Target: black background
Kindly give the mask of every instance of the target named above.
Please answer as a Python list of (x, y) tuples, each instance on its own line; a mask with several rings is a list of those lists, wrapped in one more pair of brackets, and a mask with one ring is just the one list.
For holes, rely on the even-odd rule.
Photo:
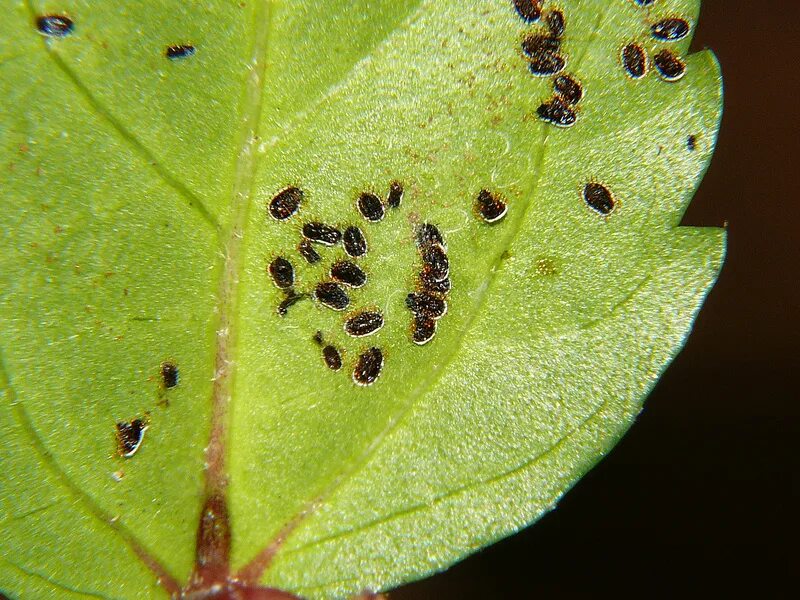
[(800, 598), (800, 542), (797, 511), (800, 506), (800, 424), (800, 398), (794, 376), (798, 368), (800, 260), (800, 141), (800, 1), (705, 0), (694, 47), (714, 49), (722, 64), (726, 91), (724, 123), (713, 163), (683, 222), (687, 225), (728, 225), (730, 251), (719, 282), (710, 295), (686, 347), (652, 393), (638, 422), (612, 453), (535, 526), (464, 561), (447, 572), (392, 593), (392, 600), (508, 598), (703, 597)]

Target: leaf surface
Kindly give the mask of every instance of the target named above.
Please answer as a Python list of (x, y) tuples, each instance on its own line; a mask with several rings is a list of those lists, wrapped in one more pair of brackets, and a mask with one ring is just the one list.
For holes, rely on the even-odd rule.
[[(387, 589), (441, 569), (534, 521), (609, 450), (634, 420), (651, 386), (679, 350), (724, 258), (724, 231), (678, 225), (711, 157), (721, 114), (720, 68), (709, 51), (687, 55), (690, 34), (675, 42), (655, 39), (650, 26), (670, 17), (696, 26), (698, 1), (664, 0), (645, 8), (630, 0), (561, 1), (566, 27), (557, 49), (583, 92), (574, 126), (559, 128), (541, 118), (537, 109), (554, 99), (554, 76), (534, 76), (521, 46), (528, 35), (549, 35), (546, 16), (526, 24), (510, 1), (230, 2), (12, 2), (0, 27), (0, 188), (3, 197), (0, 302), (4, 440), (0, 448), (0, 588), (13, 596), (155, 598), (178, 592), (198, 571), (196, 540), (209, 498), (224, 497), (231, 537), (223, 572), (306, 597), (329, 598)], [(432, 342), (414, 345), (406, 296), (419, 288), (423, 259), (416, 237), (421, 222), (434, 223), (445, 238), (452, 288)], [(352, 260), (367, 274), (367, 285), (347, 290), (350, 306), (339, 312), (308, 296), (278, 314), (287, 293), (275, 286), (267, 266), (279, 255), (293, 263), (295, 292), (310, 295), (335, 261)], [(313, 245), (323, 260), (309, 265), (296, 248), (311, 222), (360, 227), (367, 239), (367, 255), (349, 259), (342, 246)], [(385, 199), (393, 181), (403, 186), (403, 202), (375, 224), (359, 214), (358, 197), (367, 191)], [(360, 353), (380, 347), (384, 366), (372, 385), (356, 385), (353, 375)], [(298, 212), (283, 222), (269, 215), (270, 201), (288, 186), (304, 191)], [(347, 335), (345, 321), (363, 309), (382, 313), (384, 327), (366, 338)], [(139, 419), (148, 426), (135, 455), (120, 456), (116, 425)], [(648, 75), (633, 80), (620, 62), (623, 47), (639, 43), (649, 57)], [(661, 78), (652, 58), (667, 47), (685, 64), (685, 75), (673, 83)], [(508, 204), (506, 216), (491, 225), (474, 210), (481, 189)], [(41, 15), (67, 15), (75, 26), (66, 36), (46, 36), (36, 29)], [(341, 370), (326, 368), (317, 333), (342, 354)], [(614, 209), (586, 202), (587, 183), (607, 191)], [(164, 362), (178, 367), (177, 385), (169, 388), (161, 375)], [(169, 60), (167, 47), (192, 45), (195, 53)]]

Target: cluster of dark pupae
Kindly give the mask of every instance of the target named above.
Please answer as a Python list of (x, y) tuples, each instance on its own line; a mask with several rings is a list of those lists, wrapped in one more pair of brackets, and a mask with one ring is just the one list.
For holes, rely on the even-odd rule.
[[(656, 41), (670, 43), (680, 41), (688, 36), (691, 29), (690, 25), (686, 20), (676, 17), (667, 17), (650, 25), (650, 34)], [(652, 61), (660, 77), (667, 82), (677, 81), (685, 75), (686, 69), (686, 64), (675, 52), (668, 48), (663, 48), (654, 55)], [(626, 45), (621, 52), (621, 62), (629, 77), (633, 79), (642, 79), (648, 72), (649, 59), (645, 48), (635, 41)], [(653, 4), (655, 0), (636, 0), (636, 4), (643, 7), (648, 7)]]
[[(301, 230), (301, 239), (296, 249), (300, 256), (311, 265), (323, 260), (317, 248), (335, 246), (341, 243), (349, 259), (334, 261), (328, 272), (328, 278), (316, 284), (311, 293), (300, 293), (295, 290), (294, 266), (286, 257), (278, 256), (269, 263), (268, 271), (275, 285), (284, 292), (284, 298), (277, 307), (278, 315), (285, 316), (292, 305), (307, 297), (332, 310), (345, 311), (350, 305), (350, 298), (347, 290), (360, 288), (367, 284), (368, 275), (355, 261), (367, 254), (368, 246), (364, 232), (357, 225), (349, 225), (342, 231), (338, 227), (317, 221), (310, 221), (303, 224)], [(359, 214), (369, 223), (377, 223), (383, 220), (387, 209), (399, 208), (404, 192), (402, 184), (395, 181), (390, 184), (385, 202), (374, 192), (362, 192), (357, 199), (356, 204)], [(359, 338), (370, 336), (380, 330), (384, 324), (384, 316), (377, 307), (357, 311), (347, 316), (344, 322), (344, 330), (350, 337)], [(382, 371), (384, 360), (383, 352), (377, 347), (370, 347), (359, 355), (353, 369), (352, 377), (356, 384), (364, 386), (374, 383)], [(289, 186), (274, 196), (268, 206), (269, 215), (277, 221), (286, 221), (297, 213), (304, 199), (304, 193), (299, 187)], [(322, 332), (317, 332), (313, 339), (322, 349), (322, 358), (330, 370), (339, 371), (343, 365), (342, 353), (336, 346), (325, 342)]]
[[(75, 23), (71, 18), (63, 14), (53, 14), (49, 15), (43, 15), (36, 18), (36, 26), (39, 32), (49, 37), (62, 38), (72, 34), (75, 28)], [(164, 51), (164, 56), (171, 60), (177, 60), (191, 56), (195, 53), (196, 49), (192, 44), (174, 44), (166, 47)]]
[(577, 120), (577, 105), (583, 97), (583, 89), (581, 84), (574, 76), (562, 73), (566, 66), (567, 61), (562, 52), (562, 42), (566, 29), (566, 20), (562, 11), (557, 9), (543, 11), (541, 0), (513, 0), (514, 6), (519, 16), (527, 23), (532, 24), (544, 20), (544, 28), (529, 34), (522, 40), (522, 49), (528, 61), (528, 68), (533, 75), (541, 77), (553, 76), (553, 94), (551, 98), (540, 105), (536, 111), (539, 118), (558, 127), (571, 127)]
[(435, 225), (428, 223), (423, 223), (417, 227), (416, 236), (417, 249), (423, 266), (417, 277), (417, 290), (408, 294), (405, 303), (413, 315), (411, 338), (416, 345), (423, 345), (432, 340), (436, 333), (437, 323), (447, 312), (447, 297), (451, 287), (449, 259), (445, 242), (441, 233)]

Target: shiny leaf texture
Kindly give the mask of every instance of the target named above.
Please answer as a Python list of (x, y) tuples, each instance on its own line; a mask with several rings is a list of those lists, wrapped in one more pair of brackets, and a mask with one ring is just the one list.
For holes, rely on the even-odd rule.
[[(306, 598), (338, 598), (388, 589), (435, 572), (535, 521), (614, 445), (636, 417), (649, 390), (680, 347), (723, 262), (725, 237), (721, 229), (678, 226), (711, 157), (721, 116), (721, 75), (711, 52), (687, 53), (699, 10), (698, 0), (568, 0), (537, 2), (502, 0), (251, 0), (180, 1), (9, 0), (0, 25), (0, 191), (3, 200), (0, 266), (0, 424), (0, 589), (13, 598), (188, 598), (219, 585), (230, 594), (269, 587)], [(443, 240), (421, 240), (424, 223), (434, 225)]]

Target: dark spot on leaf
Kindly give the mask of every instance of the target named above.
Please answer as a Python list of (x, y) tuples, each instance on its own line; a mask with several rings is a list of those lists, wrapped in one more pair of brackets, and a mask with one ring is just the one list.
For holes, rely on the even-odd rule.
[(302, 233), (305, 238), (313, 242), (328, 246), (333, 246), (341, 240), (341, 232), (335, 227), (318, 222), (310, 222), (304, 224), (302, 228)]
[(36, 24), (39, 32), (52, 37), (65, 37), (74, 31), (74, 22), (68, 17), (64, 15), (46, 15), (37, 17)]
[(376, 332), (382, 328), (384, 324), (384, 319), (382, 315), (379, 311), (363, 311), (349, 317), (345, 322), (344, 329), (347, 334), (354, 337), (362, 337), (370, 335)]
[(642, 6), (648, 6), (652, 5), (655, 1), (656, 0), (634, 0), (637, 5)]
[(540, 0), (513, 0), (514, 7), (521, 18), (526, 22), (531, 23), (536, 21), (540, 18), (542, 10), (541, 6), (543, 2)]
[(343, 236), (343, 241), (345, 252), (352, 257), (360, 257), (366, 254), (367, 250), (367, 243), (365, 238), (361, 229), (355, 226), (350, 226), (345, 229)]
[(366, 284), (367, 278), (366, 273), (357, 265), (350, 261), (343, 260), (335, 262), (330, 269), (330, 274), (333, 279), (350, 287), (355, 288), (359, 288)]
[(322, 350), (323, 358), (327, 367), (336, 372), (342, 368), (342, 358), (338, 349), (331, 345), (326, 345)]
[(564, 35), (566, 27), (565, 18), (563, 12), (559, 10), (552, 10), (546, 14), (545, 21), (553, 37), (559, 39)]
[(299, 208), (304, 195), (303, 191), (296, 187), (287, 187), (272, 198), (269, 205), (269, 212), (272, 217), (277, 220), (285, 220), (295, 214)]
[(431, 244), (421, 250), (424, 276), (433, 281), (441, 281), (447, 278), (449, 274), (449, 259), (443, 247), (439, 244)]
[(380, 198), (376, 195), (370, 192), (367, 192), (360, 194), (357, 203), (358, 210), (365, 219), (371, 222), (379, 222), (384, 218), (385, 212), (383, 204)]
[(173, 388), (178, 385), (179, 375), (178, 367), (172, 362), (166, 361), (161, 364), (161, 376), (163, 387), (167, 389)]
[(315, 264), (321, 260), (320, 254), (316, 251), (308, 240), (302, 240), (299, 244), (297, 248), (299, 252), (306, 260), (310, 264)]
[(286, 289), (291, 287), (294, 283), (294, 270), (292, 264), (286, 259), (282, 257), (276, 257), (270, 264), (268, 269), (275, 285), (281, 289)]
[(313, 337), (312, 336), (313, 341), (319, 345), (321, 345), (324, 343), (324, 339), (323, 334), (320, 330), (316, 331)]
[(325, 306), (334, 310), (341, 311), (346, 309), (350, 301), (348, 296), (342, 287), (336, 283), (332, 282), (322, 282), (316, 286), (314, 294), (317, 300)]
[(438, 244), (444, 248), (445, 246), (443, 238), (439, 230), (435, 225), (428, 223), (424, 223), (418, 227), (416, 235), (417, 246), (421, 249), (423, 249), (431, 245)]
[(308, 297), (307, 294), (297, 294), (292, 289), (287, 292), (286, 298), (278, 305), (277, 311), (280, 316), (285, 316), (287, 313), (289, 308), (298, 302)]
[(185, 58), (193, 55), (196, 50), (194, 46), (186, 44), (179, 45), (173, 45), (166, 47), (165, 56), (171, 60), (175, 60)]
[(590, 182), (585, 185), (583, 192), (583, 198), (588, 206), (597, 212), (603, 215), (607, 215), (611, 213), (615, 206), (615, 200), (609, 189), (603, 184), (594, 182)]
[(550, 100), (540, 105), (537, 111), (538, 116), (543, 120), (559, 127), (569, 127), (575, 124), (577, 120), (577, 114), (564, 100), (559, 97), (555, 97)]
[(687, 147), (689, 151), (695, 151), (697, 146), (697, 140), (695, 135), (689, 135), (687, 139)]
[(451, 288), (451, 282), (449, 278), (439, 281), (435, 281), (424, 276), (421, 281), (423, 290), (428, 292), (442, 294), (449, 292)]
[(390, 185), (389, 192), (387, 199), (387, 205), (392, 208), (398, 208), (400, 205), (403, 197), (404, 191), (402, 184), (394, 180)]
[(355, 383), (361, 386), (365, 386), (370, 385), (376, 381), (382, 371), (384, 360), (382, 351), (376, 347), (372, 347), (361, 353), (354, 368), (353, 375), (353, 379)]
[(630, 77), (634, 79), (638, 79), (644, 76), (647, 71), (647, 56), (643, 47), (637, 43), (632, 43), (625, 46), (622, 51), (621, 56), (623, 66)]
[(435, 336), (437, 324), (435, 320), (423, 315), (416, 315), (413, 322), (412, 337), (413, 342), (418, 345), (423, 345), (430, 341)]
[(684, 76), (686, 69), (686, 64), (674, 53), (670, 50), (664, 49), (654, 56), (654, 63), (661, 77), (665, 80), (671, 82), (679, 80)]
[(573, 77), (569, 75), (560, 75), (554, 79), (554, 92), (569, 104), (574, 105), (578, 103), (583, 97), (583, 89), (581, 84)]
[(432, 319), (438, 319), (445, 315), (447, 311), (447, 303), (440, 295), (427, 292), (411, 293), (406, 297), (406, 307), (417, 315), (422, 315)]
[(136, 418), (129, 422), (118, 422), (116, 425), (116, 434), (118, 445), (118, 451), (121, 456), (127, 458), (132, 456), (137, 452), (141, 445), (148, 426), (145, 420), (140, 418)]
[(651, 30), (653, 37), (662, 41), (677, 41), (686, 37), (690, 31), (690, 26), (688, 22), (680, 18), (666, 18), (652, 25)]
[(523, 52), (528, 56), (532, 58), (544, 54), (557, 54), (561, 46), (559, 40), (549, 35), (537, 34), (532, 34), (527, 36), (523, 39), (522, 46)]
[(475, 204), (475, 210), (486, 223), (494, 223), (502, 219), (506, 214), (508, 209), (507, 204), (500, 196), (484, 189), (479, 192)]

